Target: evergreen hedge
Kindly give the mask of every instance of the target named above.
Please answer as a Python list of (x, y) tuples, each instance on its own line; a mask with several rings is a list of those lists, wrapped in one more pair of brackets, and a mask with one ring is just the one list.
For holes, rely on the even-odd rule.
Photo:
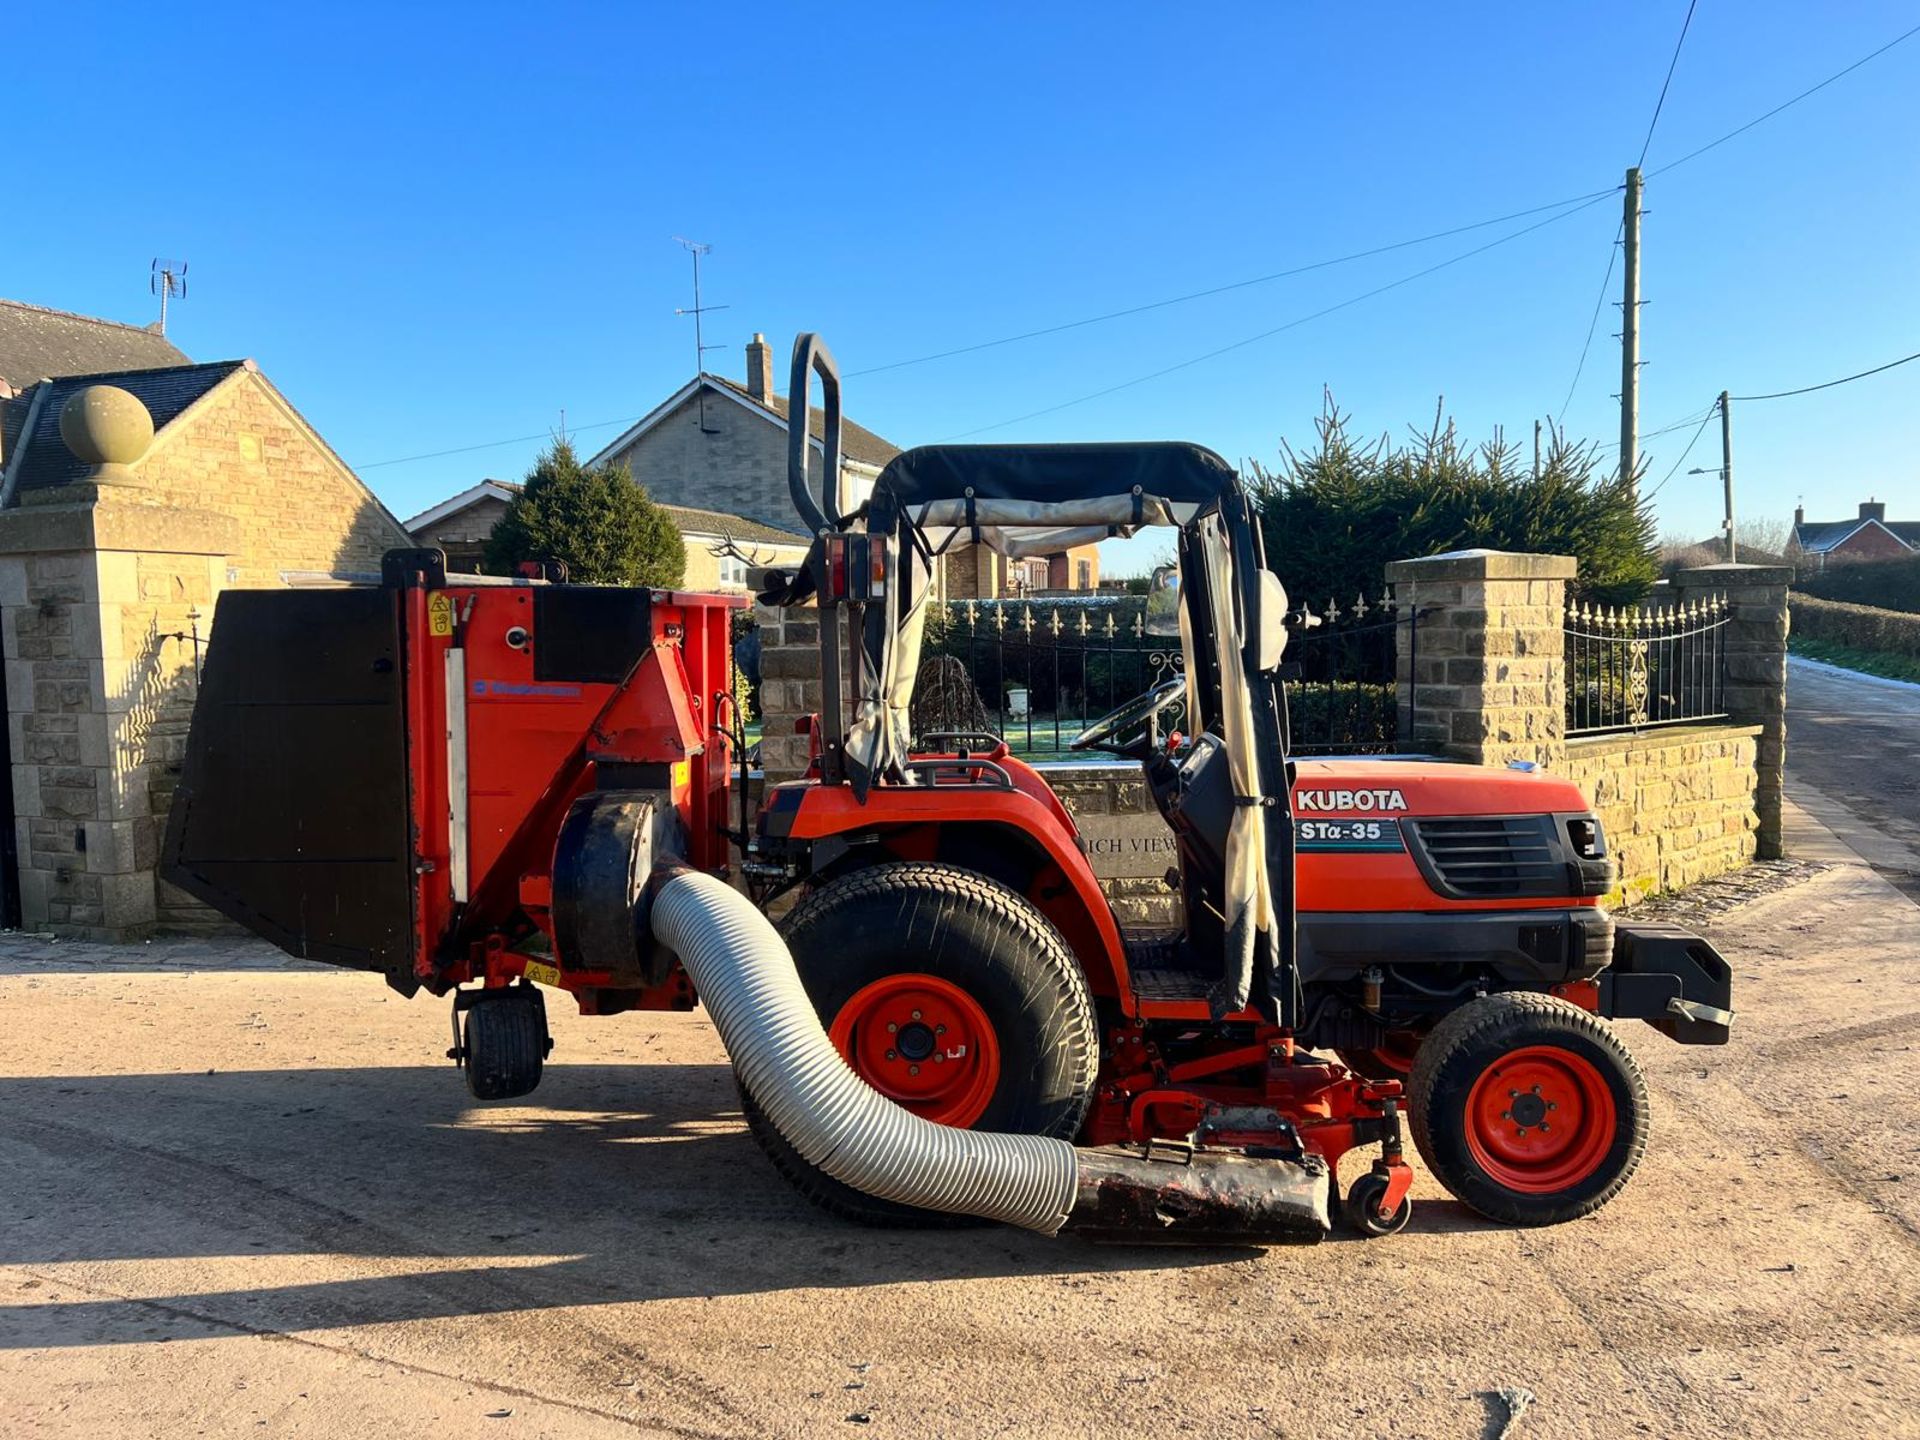
[(1820, 641), (1856, 650), (1885, 653), (1920, 659), (1920, 615), (1882, 608), (1836, 602), (1797, 592), (1790, 597), (1791, 628), (1794, 638)]
[(557, 559), (565, 562), (573, 582), (668, 589), (682, 584), (685, 572), (685, 544), (667, 512), (651, 500), (624, 465), (586, 468), (568, 440), (558, 438), (527, 475), (523, 489), (493, 529), (487, 547), (487, 567), (492, 573), (510, 575), (521, 561)]
[(1888, 560), (1831, 563), (1824, 569), (1804, 575), (1796, 584), (1797, 590), (1823, 599), (1877, 607), (1911, 613), (1920, 613), (1920, 556)]
[(1594, 446), (1573, 444), (1556, 432), (1535, 474), (1530, 459), (1499, 437), (1477, 447), (1463, 444), (1452, 422), (1436, 420), (1434, 429), (1398, 446), (1385, 436), (1369, 445), (1353, 441), (1345, 417), (1330, 402), (1317, 423), (1318, 447), (1304, 455), (1284, 446), (1277, 470), (1252, 462), (1248, 479), (1259, 509), (1268, 560), (1292, 596), (1315, 607), (1380, 596), (1386, 562), (1469, 548), (1573, 555), (1580, 565), (1575, 587), (1584, 598), (1622, 604), (1642, 598), (1659, 576), (1652, 515), (1619, 480), (1603, 473)]

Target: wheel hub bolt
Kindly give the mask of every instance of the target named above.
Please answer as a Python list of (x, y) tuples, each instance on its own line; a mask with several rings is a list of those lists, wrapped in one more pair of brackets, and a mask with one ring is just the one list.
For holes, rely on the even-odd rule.
[(910, 1065), (909, 1072), (911, 1076), (917, 1076), (920, 1072), (920, 1067), (916, 1064), (914, 1065)]
[(893, 1022), (889, 1022), (886, 1027), (888, 1033), (891, 1034), (897, 1033), (898, 1029), (897, 1023)]
[(897, 1051), (890, 1049), (885, 1052), (885, 1058), (889, 1061), (897, 1060)]

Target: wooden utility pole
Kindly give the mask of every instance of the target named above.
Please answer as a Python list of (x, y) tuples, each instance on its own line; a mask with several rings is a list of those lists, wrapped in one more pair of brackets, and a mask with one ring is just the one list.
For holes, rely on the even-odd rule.
[(1725, 512), (1726, 544), (1726, 559), (1729, 564), (1737, 561), (1734, 486), (1731, 451), (1731, 430), (1729, 393), (1723, 390), (1719, 397), (1722, 450), (1722, 474)]
[(1626, 172), (1623, 230), (1624, 291), (1622, 305), (1622, 378), (1621, 385), (1620, 466), (1630, 494), (1638, 499), (1637, 398), (1639, 359), (1638, 311), (1640, 303), (1639, 231), (1641, 210), (1641, 172), (1636, 166)]

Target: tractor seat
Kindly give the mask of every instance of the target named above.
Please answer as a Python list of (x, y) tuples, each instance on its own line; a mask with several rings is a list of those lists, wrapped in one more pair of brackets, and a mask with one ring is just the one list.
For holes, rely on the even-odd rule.
[(1165, 817), (1180, 843), (1185, 858), (1198, 866), (1198, 876), (1208, 893), (1219, 894), (1223, 883), (1225, 849), (1233, 811), (1233, 793), (1229, 759), (1220, 738), (1210, 733), (1196, 737), (1191, 753), (1179, 769), (1177, 781), (1166, 801)]

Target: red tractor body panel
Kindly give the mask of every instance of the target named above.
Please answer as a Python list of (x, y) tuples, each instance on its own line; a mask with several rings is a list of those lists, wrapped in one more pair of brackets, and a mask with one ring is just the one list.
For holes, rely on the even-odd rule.
[[(787, 845), (857, 838), (893, 859), (954, 858), (957, 836), (971, 865), (981, 865), (980, 850), (996, 848), (1019, 861), (1017, 889), (1053, 921), (1078, 955), (1095, 995), (1115, 999), (1125, 1014), (1161, 1018), (1210, 1018), (1204, 998), (1147, 998), (1136, 993), (1121, 928), (1089, 862), (1078, 828), (1039, 770), (998, 747), (978, 755), (920, 757), (954, 762), (951, 771), (931, 771), (933, 783), (875, 787), (861, 803), (848, 788), (804, 779), (770, 787), (763, 806), (762, 834)], [(1407, 760), (1351, 759), (1300, 762), (1294, 787), (1299, 911), (1304, 922), (1317, 914), (1382, 915), (1592, 907), (1592, 896), (1573, 892), (1528, 896), (1448, 896), (1435, 890), (1401, 836), (1402, 819), (1528, 816), (1585, 812), (1589, 806), (1574, 783), (1542, 773)], [(1006, 785), (981, 784), (981, 775), (1004, 772)], [(1238, 1018), (1260, 1019), (1252, 1008)]]

